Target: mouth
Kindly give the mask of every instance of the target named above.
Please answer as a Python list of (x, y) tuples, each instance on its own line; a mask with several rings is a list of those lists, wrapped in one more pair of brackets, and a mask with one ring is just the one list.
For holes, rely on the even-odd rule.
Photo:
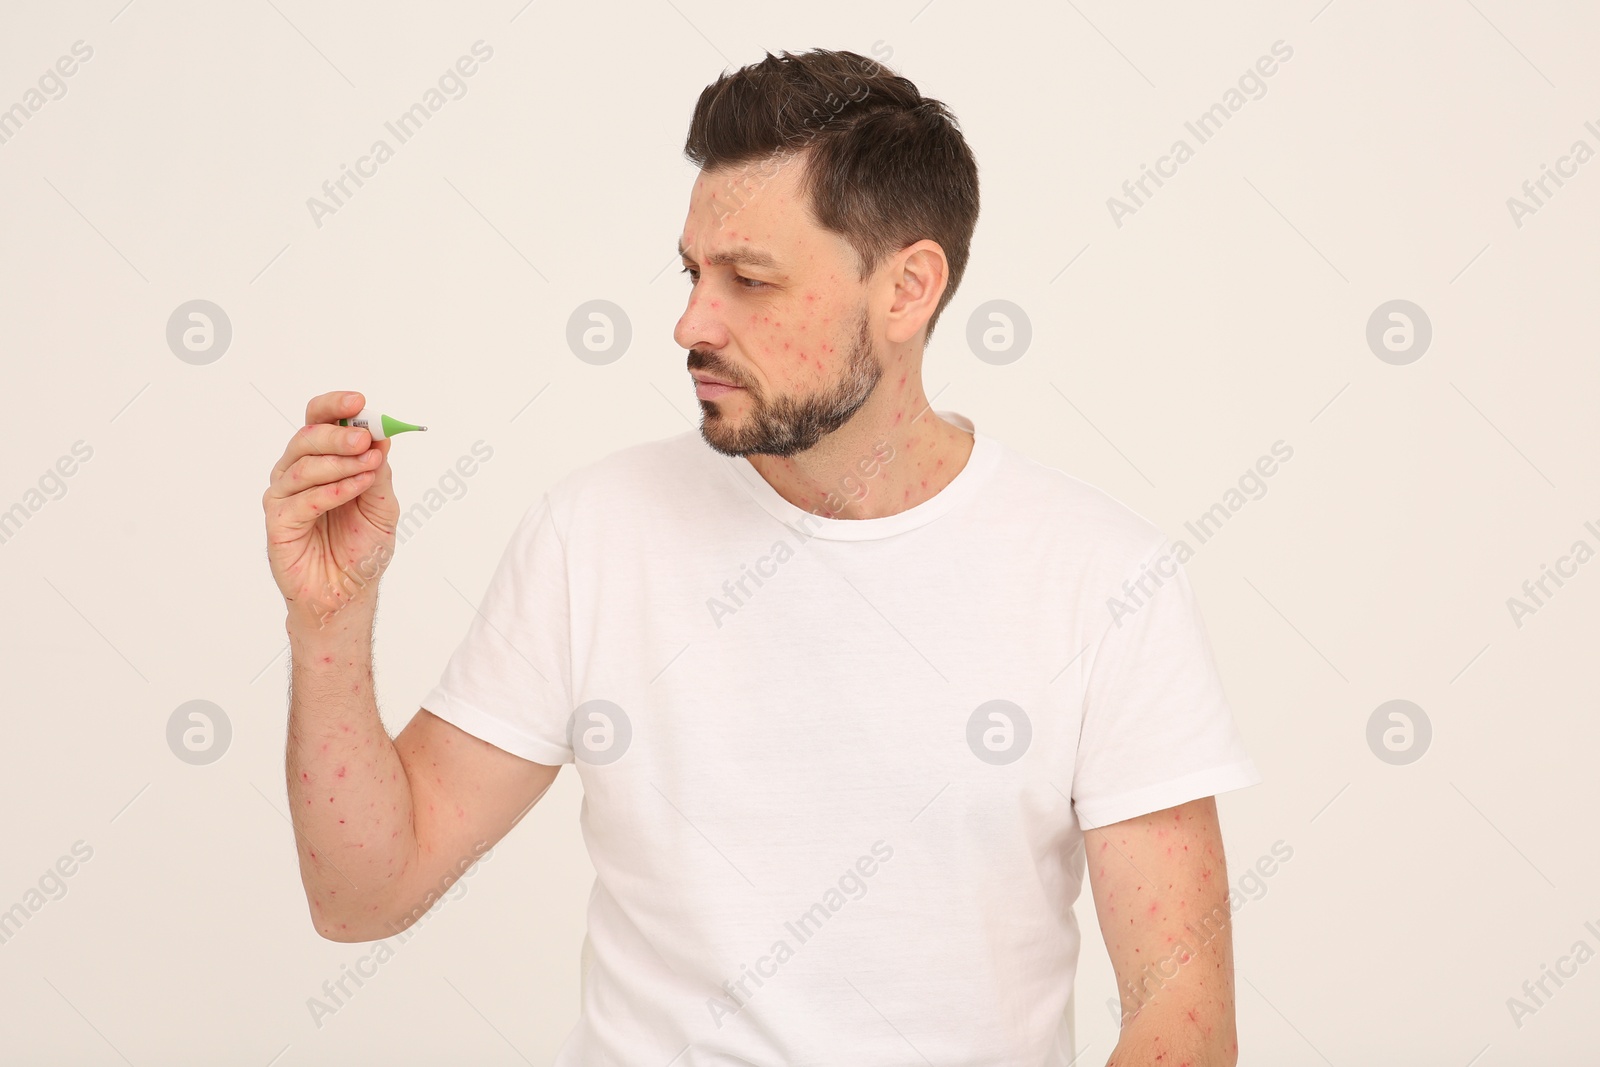
[(699, 370), (691, 370), (691, 376), (695, 382), (696, 394), (699, 399), (707, 400), (718, 398), (743, 388), (728, 381)]
[(741, 388), (716, 379), (696, 375), (695, 378), (697, 398), (703, 400), (715, 399), (737, 391)]

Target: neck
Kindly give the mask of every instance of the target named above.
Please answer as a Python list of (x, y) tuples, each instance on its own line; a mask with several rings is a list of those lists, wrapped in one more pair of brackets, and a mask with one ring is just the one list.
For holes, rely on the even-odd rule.
[(923, 391), (919, 372), (891, 363), (871, 397), (846, 424), (804, 452), (787, 457), (753, 454), (745, 457), (782, 498), (807, 511), (826, 518), (865, 519), (884, 517), (905, 511), (935, 496), (964, 468), (974, 444), (973, 435), (935, 415)]

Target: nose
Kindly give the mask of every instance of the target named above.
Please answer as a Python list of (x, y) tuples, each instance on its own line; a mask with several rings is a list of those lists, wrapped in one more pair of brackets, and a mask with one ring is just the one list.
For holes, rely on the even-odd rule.
[(719, 350), (727, 344), (727, 332), (718, 312), (710, 306), (711, 302), (696, 291), (691, 291), (687, 307), (675, 326), (674, 333), (675, 342), (685, 350), (700, 349)]

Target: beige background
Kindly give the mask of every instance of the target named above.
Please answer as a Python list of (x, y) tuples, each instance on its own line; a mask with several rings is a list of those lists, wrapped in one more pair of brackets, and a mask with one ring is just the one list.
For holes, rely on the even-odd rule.
[[(569, 768), (536, 810), (334, 1015), (314, 1024), (306, 1001), (372, 949), (317, 939), (298, 882), (282, 777), (286, 668), (282, 607), (264, 559), (260, 492), (309, 395), (349, 387), (433, 430), (396, 443), (396, 478), (404, 503), (420, 500), (480, 438), (494, 454), (404, 545), (384, 584), (377, 669), (386, 725), (402, 728), (460, 637), (515, 521), (539, 491), (578, 463), (695, 425), (699, 410), (671, 335), (688, 284), (670, 268), (693, 173), (680, 151), (695, 94), (721, 71), (778, 50), (830, 46), (878, 55), (956, 111), (981, 164), (983, 208), (969, 272), (925, 361), (929, 395), (1014, 447), (1099, 485), (1177, 536), (1281, 438), (1294, 455), (1189, 563), (1238, 721), (1267, 782), (1221, 799), (1232, 880), (1280, 840), (1294, 852), (1236, 917), (1242, 1064), (1570, 1064), (1592, 1056), (1600, 961), (1589, 961), (1518, 1027), (1506, 1002), (1600, 923), (1595, 648), (1600, 562), (1588, 562), (1519, 628), (1505, 602), (1581, 538), (1599, 548), (1595, 357), (1600, 161), (1590, 161), (1519, 228), (1506, 201), (1581, 138), (1600, 149), (1599, 17), (1589, 5), (1476, 0), (1216, 5), (821, 3), (788, 10), (702, 0), (643, 0), (625, 5), (107, 1), (0, 8), (0, 108), (15, 104), (80, 39), (94, 54), (0, 149), (0, 348), (6, 373), (0, 509), (14, 505), (80, 439), (94, 452), (0, 549), (7, 718), (0, 910), (16, 904), (80, 840), (93, 854), (0, 950), (0, 1061), (93, 1064), (548, 1063), (576, 1016), (578, 955), (591, 870), (578, 833), (579, 778)], [(335, 214), (315, 225), (305, 204), (481, 38), (494, 57)], [(1115, 226), (1105, 203), (1281, 39), (1294, 55), (1137, 213)], [(1084, 1064), (1103, 1063), (1113, 1041), (1112, 978), (1086, 898), (1077, 1019)], [(576, 358), (565, 342), (568, 315), (593, 298), (616, 302), (634, 328), (624, 357), (601, 367)], [(198, 698), (222, 707), (234, 732), (225, 757), (202, 767), (175, 758), (164, 733), (174, 708)], [(172, 311), (193, 298), (216, 302), (232, 322), (231, 346), (206, 366), (179, 361), (164, 339)], [(1394, 697), (1417, 702), (1434, 727), (1424, 758), (1395, 767), (1367, 748), (1368, 716)], [(1380, 361), (1364, 339), (1374, 308), (1413, 300), (1432, 320), (1432, 346), (1407, 366)], [(979, 360), (964, 338), (969, 316), (997, 298), (1021, 306), (1033, 327), (1029, 350), (1003, 366)]]

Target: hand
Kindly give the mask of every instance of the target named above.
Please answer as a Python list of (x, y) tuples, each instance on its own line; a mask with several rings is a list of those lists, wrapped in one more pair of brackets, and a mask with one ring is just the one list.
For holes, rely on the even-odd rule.
[(263, 498), (267, 535), (267, 552), (273, 575), (292, 616), (302, 621), (316, 620), (319, 629), (333, 614), (354, 603), (371, 609), (375, 603), (377, 581), (392, 558), (399, 512), (387, 456), (392, 441), (373, 442), (366, 429), (335, 426), (336, 420), (357, 415), (365, 402), (361, 393), (337, 391), (314, 397), (306, 407), (306, 425), (295, 433), (273, 471)]

